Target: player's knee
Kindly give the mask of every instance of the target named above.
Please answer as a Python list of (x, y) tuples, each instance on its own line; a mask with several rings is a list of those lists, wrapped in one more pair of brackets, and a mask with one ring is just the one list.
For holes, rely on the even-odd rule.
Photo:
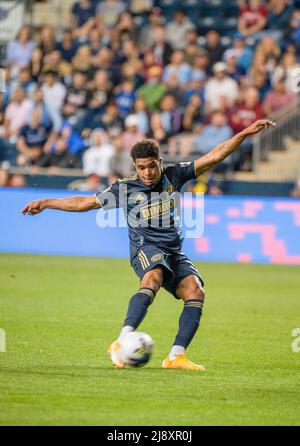
[(178, 297), (179, 297), (185, 301), (190, 300), (199, 300), (204, 301), (205, 299), (205, 292), (200, 281), (198, 277), (193, 276), (189, 276), (182, 281), (177, 290), (177, 293)]
[(160, 268), (155, 268), (147, 273), (142, 279), (141, 282), (141, 288), (150, 288), (156, 294), (159, 290), (162, 284), (163, 280), (163, 270)]

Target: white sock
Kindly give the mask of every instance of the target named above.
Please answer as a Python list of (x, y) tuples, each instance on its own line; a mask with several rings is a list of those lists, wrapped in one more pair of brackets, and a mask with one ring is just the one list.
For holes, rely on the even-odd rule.
[(129, 333), (134, 331), (134, 328), (130, 326), (124, 326), (122, 329), (118, 338), (117, 341), (121, 341), (125, 338), (128, 333), (129, 335)]
[(174, 360), (176, 357), (185, 353), (185, 348), (181, 346), (175, 345), (174, 345), (171, 350), (169, 356), (169, 360)]

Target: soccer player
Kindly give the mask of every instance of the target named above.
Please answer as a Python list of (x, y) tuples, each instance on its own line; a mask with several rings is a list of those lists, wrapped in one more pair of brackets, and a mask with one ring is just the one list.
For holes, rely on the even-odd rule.
[(211, 151), (193, 162), (173, 165), (163, 168), (159, 145), (156, 141), (149, 139), (141, 140), (134, 145), (131, 151), (131, 156), (136, 169), (136, 175), (128, 179), (118, 180), (107, 190), (91, 196), (79, 196), (63, 199), (45, 199), (34, 201), (26, 205), (22, 211), (23, 215), (36, 215), (46, 209), (52, 209), (73, 212), (82, 212), (100, 208), (107, 209), (118, 207), (125, 209), (129, 231), (131, 265), (140, 279), (140, 289), (130, 300), (126, 318), (118, 338), (109, 348), (112, 363), (119, 368), (123, 368), (124, 364), (119, 355), (120, 343), (127, 334), (137, 329), (143, 320), (158, 291), (162, 286), (176, 298), (185, 302), (179, 321), (179, 329), (168, 357), (162, 363), (163, 368), (174, 369), (204, 370), (203, 366), (195, 364), (186, 358), (185, 353), (199, 326), (204, 302), (204, 282), (196, 268), (182, 251), (182, 237), (176, 216), (175, 195), (187, 181), (193, 179), (222, 161), (236, 150), (247, 137), (252, 136), (276, 124), (269, 120), (259, 120), (230, 139), (212, 149)]

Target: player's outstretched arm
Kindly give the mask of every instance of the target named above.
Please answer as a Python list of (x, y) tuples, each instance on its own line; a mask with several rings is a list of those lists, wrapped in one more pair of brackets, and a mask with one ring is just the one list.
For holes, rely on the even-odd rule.
[(195, 161), (195, 167), (196, 175), (198, 176), (211, 168), (215, 165), (221, 162), (237, 149), (247, 137), (255, 135), (261, 131), (270, 127), (275, 127), (276, 125), (274, 122), (266, 119), (262, 120), (258, 120), (253, 124), (223, 143), (220, 144), (214, 148), (208, 153)]
[(51, 209), (64, 211), (71, 212), (83, 212), (95, 209), (101, 208), (100, 204), (94, 195), (92, 196), (76, 196), (68, 198), (62, 199), (44, 199), (31, 202), (22, 209), (22, 213), (25, 217), (26, 214), (31, 215), (36, 215), (40, 213), (46, 209)]

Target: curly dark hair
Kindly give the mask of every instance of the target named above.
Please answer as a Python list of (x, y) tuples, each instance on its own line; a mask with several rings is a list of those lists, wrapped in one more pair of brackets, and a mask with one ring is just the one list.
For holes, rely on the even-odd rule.
[(160, 147), (157, 141), (156, 141), (152, 139), (145, 139), (138, 141), (133, 147), (131, 151), (131, 157), (134, 161), (139, 158), (145, 158), (152, 157), (156, 159), (156, 160), (160, 159)]

